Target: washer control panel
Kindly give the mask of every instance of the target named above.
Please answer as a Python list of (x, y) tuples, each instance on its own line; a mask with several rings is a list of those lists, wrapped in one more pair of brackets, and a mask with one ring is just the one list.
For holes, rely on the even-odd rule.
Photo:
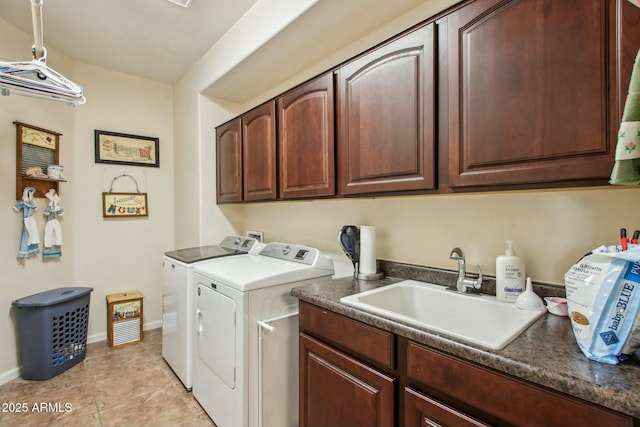
[(266, 256), (283, 260), (311, 265), (313, 265), (318, 257), (319, 251), (314, 248), (299, 245), (282, 243), (269, 243), (260, 251), (259, 255)]
[(243, 252), (248, 252), (255, 247), (258, 243), (254, 238), (247, 237), (233, 236), (226, 236), (220, 244), (220, 246), (228, 249), (235, 250)]

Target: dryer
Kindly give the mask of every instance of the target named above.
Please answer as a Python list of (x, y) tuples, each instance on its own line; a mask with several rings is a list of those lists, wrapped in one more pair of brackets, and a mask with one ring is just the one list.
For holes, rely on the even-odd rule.
[(250, 253), (258, 253), (265, 245), (252, 238), (236, 236), (227, 236), (217, 245), (187, 248), (166, 252), (163, 258), (163, 291), (162, 334), (162, 355), (187, 389), (192, 389), (192, 369), (194, 353), (194, 331), (196, 295), (192, 277), (195, 265), (207, 260)]
[(293, 287), (313, 283), (321, 287), (334, 273), (333, 260), (314, 248), (286, 243), (269, 243), (256, 255), (242, 255), (231, 258), (216, 259), (196, 266), (194, 270), (194, 281), (197, 287), (196, 353), (193, 376), (193, 394), (218, 427), (283, 426), (298, 425), (298, 300), (290, 294)]

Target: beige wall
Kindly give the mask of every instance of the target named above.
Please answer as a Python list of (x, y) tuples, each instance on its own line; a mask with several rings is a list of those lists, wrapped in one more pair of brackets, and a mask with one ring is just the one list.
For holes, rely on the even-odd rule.
[[(0, 350), (0, 384), (16, 376), (19, 360), (14, 314), (10, 304), (13, 300), (42, 291), (65, 286), (90, 286), (94, 288), (91, 300), (89, 332), (91, 340), (106, 339), (106, 312), (105, 295), (135, 289), (140, 290), (145, 296), (144, 304), (145, 324), (152, 327), (161, 326), (161, 255), (174, 246), (173, 184), (173, 95), (171, 86), (150, 81), (72, 61), (53, 49), (49, 49), (47, 63), (59, 72), (84, 86), (87, 102), (84, 106), (73, 107), (60, 103), (21, 96), (0, 97), (0, 198), (5, 206), (0, 211), (0, 220), (4, 228), (0, 245), (0, 335), (3, 344)], [(15, 201), (15, 158), (16, 152), (14, 119), (62, 133), (60, 161), (64, 168), (66, 182), (60, 184), (61, 205), (65, 212), (61, 220), (64, 238), (63, 257), (44, 261), (40, 256), (23, 260), (16, 259), (20, 238), (22, 216), (11, 208)], [(117, 166), (94, 163), (94, 129), (160, 137), (160, 168)], [(149, 197), (149, 217), (144, 219), (119, 219), (106, 221), (102, 217), (101, 193), (108, 190), (112, 177), (124, 173), (133, 174)], [(0, 53), (4, 56), (28, 61), (33, 42), (32, 35), (24, 33), (0, 19)], [(46, 206), (44, 199), (38, 199), (39, 208), (34, 214), (42, 234), (45, 222), (42, 212)], [(128, 192), (130, 183), (123, 182), (115, 189)]]
[(631, 229), (640, 228), (637, 213), (640, 209), (640, 188), (627, 189), (605, 187), (600, 189), (548, 191), (501, 192), (460, 195), (373, 198), (303, 202), (278, 202), (246, 205), (243, 210), (245, 215), (244, 228), (264, 231), (267, 240), (286, 241), (311, 245), (336, 254), (335, 259), (344, 264), (347, 260), (338, 246), (337, 233), (343, 224), (376, 225), (378, 258), (445, 268), (455, 270), (458, 264), (448, 259), (451, 249), (458, 246), (464, 250), (470, 268), (480, 265), (483, 272), (495, 275), (495, 257), (504, 253), (506, 239), (512, 240), (517, 253), (525, 259), (527, 273), (533, 280), (563, 285), (563, 275), (576, 260), (590, 250), (602, 244), (615, 244), (621, 226)]

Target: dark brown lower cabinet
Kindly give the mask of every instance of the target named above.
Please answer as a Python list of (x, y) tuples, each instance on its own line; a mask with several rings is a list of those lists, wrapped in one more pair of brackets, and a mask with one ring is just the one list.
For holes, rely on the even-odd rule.
[(404, 392), (405, 400), (405, 427), (484, 427), (489, 425), (478, 420), (464, 413), (427, 396), (410, 388), (405, 388)]
[(394, 426), (394, 385), (396, 380), (366, 365), (361, 362), (306, 335), (300, 334), (300, 427), (327, 427), (346, 426), (357, 427)]
[(299, 410), (301, 427), (329, 426), (333, 427), (384, 426), (460, 427), (467, 426), (557, 426), (640, 427), (640, 420), (612, 410), (476, 364), (411, 341), (407, 339), (306, 302), (300, 302), (300, 379)]
[[(565, 427), (596, 426), (610, 426), (629, 427), (633, 426), (633, 418), (589, 403), (482, 367), (414, 343), (409, 342), (407, 348), (407, 376), (412, 386), (424, 389), (426, 395), (438, 395), (439, 401), (457, 408), (464, 407), (466, 413), (495, 425), (504, 426), (561, 426)], [(450, 425), (455, 426), (466, 424), (443, 422), (442, 426)], [(467, 425), (488, 425), (480, 423)], [(469, 417), (468, 422), (476, 421)], [(466, 416), (460, 412), (456, 413)]]

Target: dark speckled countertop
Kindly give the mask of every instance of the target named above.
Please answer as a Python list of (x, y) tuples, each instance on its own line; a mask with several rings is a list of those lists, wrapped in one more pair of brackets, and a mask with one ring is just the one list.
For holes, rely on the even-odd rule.
[[(409, 273), (387, 266), (382, 266), (386, 273), (399, 273), (402, 278), (395, 276), (375, 281), (361, 281), (348, 277), (325, 282), (321, 285), (310, 285), (294, 288), (291, 293), (297, 298), (351, 318), (410, 339), (414, 341), (472, 362), (588, 401), (635, 417), (640, 419), (640, 357), (637, 352), (632, 358), (618, 365), (609, 365), (587, 359), (576, 344), (568, 317), (560, 317), (547, 313), (502, 350), (488, 350), (431, 332), (410, 326), (342, 304), (339, 298), (407, 279), (421, 280), (442, 284), (452, 278), (439, 276), (437, 281), (428, 275)], [(556, 293), (551, 285), (551, 292), (542, 285), (533, 288), (540, 295)], [(450, 276), (450, 271), (435, 272)], [(424, 273), (429, 268), (422, 268)]]

